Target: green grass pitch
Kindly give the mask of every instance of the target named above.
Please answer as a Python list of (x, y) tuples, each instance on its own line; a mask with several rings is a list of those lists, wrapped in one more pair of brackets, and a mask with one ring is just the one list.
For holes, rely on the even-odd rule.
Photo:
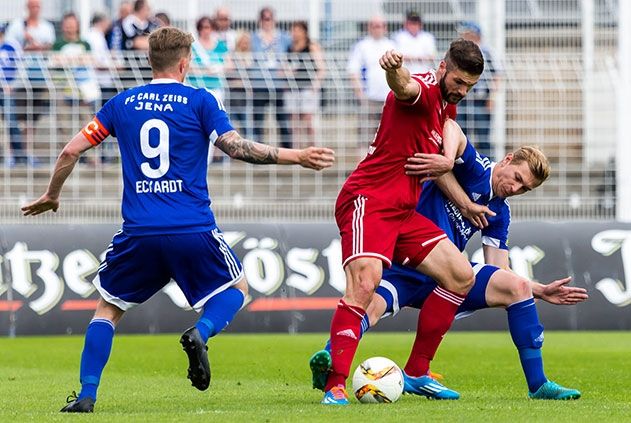
[[(65, 403), (65, 397), (74, 389), (78, 390), (78, 369), (83, 337), (29, 337), (14, 339), (0, 338), (0, 422), (35, 421), (229, 421), (242, 422), (315, 421), (319, 422), (340, 421), (416, 422), (421, 421), (631, 421), (631, 332), (546, 332), (544, 359), (548, 377), (564, 385), (580, 389), (584, 397), (577, 401), (565, 402), (534, 401), (526, 399), (526, 388), (515, 350), (507, 333), (460, 333), (447, 334), (432, 370), (445, 374), (445, 384), (461, 392), (460, 401), (440, 402), (413, 396), (404, 396), (395, 404), (363, 405), (354, 400), (349, 407), (320, 406), (321, 392), (311, 389), (307, 360), (311, 353), (320, 348), (326, 338), (325, 334), (293, 335), (222, 335), (210, 341), (210, 356), (213, 375), (211, 387), (206, 393), (194, 390), (186, 378), (186, 360), (178, 342), (179, 335), (141, 336), (119, 336), (115, 339), (113, 353), (104, 374), (94, 415), (65, 415), (57, 412)], [(386, 356), (401, 364), (405, 362), (413, 334), (369, 333), (362, 341), (353, 369), (359, 360), (374, 356)]]

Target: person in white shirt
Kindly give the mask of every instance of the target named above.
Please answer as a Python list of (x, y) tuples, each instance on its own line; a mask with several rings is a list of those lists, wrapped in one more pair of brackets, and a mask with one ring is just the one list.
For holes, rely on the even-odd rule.
[[(90, 46), (90, 51), (94, 61), (96, 77), (101, 92), (100, 101), (98, 107), (100, 107), (118, 93), (117, 87), (112, 75), (116, 71), (117, 63), (113, 58), (107, 43), (106, 34), (111, 26), (111, 22), (109, 18), (102, 14), (98, 13), (92, 16), (91, 25), (84, 38)], [(101, 154), (101, 163), (105, 164), (115, 162), (117, 153), (114, 144), (112, 143), (102, 145)]]
[(7, 40), (11, 40), (20, 45), (24, 51), (40, 51), (49, 50), (55, 41), (55, 31), (53, 25), (48, 21), (40, 17), (41, 7), (40, 0), (28, 0), (26, 4), (27, 10), (27, 15), (26, 19), (18, 18), (11, 22), (6, 31), (5, 36)]
[(395, 42), (397, 51), (403, 54), (406, 66), (411, 73), (424, 73), (434, 68), (434, 60), (437, 54), (435, 37), (430, 33), (423, 30), (423, 22), (421, 17), (417, 12), (409, 11), (406, 15), (406, 19), (402, 30), (395, 34), (393, 38)]
[(47, 77), (45, 73), (45, 57), (37, 53), (50, 50), (56, 38), (54, 27), (50, 22), (40, 17), (41, 11), (41, 0), (27, 0), (26, 4), (27, 12), (26, 18), (18, 18), (11, 22), (5, 33), (6, 40), (20, 46), (23, 51), (32, 53), (23, 57), (23, 64), (27, 77), (25, 81), (25, 86), (19, 86), (15, 91), (15, 104), (17, 112), (17, 119), (24, 122), (24, 135), (29, 166), (38, 166), (40, 162), (34, 153), (35, 133), (36, 123), (42, 115), (48, 113), (50, 106), (50, 94), (47, 84)]
[(365, 118), (360, 126), (360, 143), (369, 143), (372, 139), (379, 121), (383, 103), (390, 90), (385, 77), (384, 72), (379, 63), (379, 59), (386, 51), (396, 49), (393, 41), (386, 37), (387, 26), (384, 18), (380, 16), (374, 16), (368, 23), (368, 35), (357, 43), (352, 50), (347, 67), (355, 94), (360, 103), (360, 114)]

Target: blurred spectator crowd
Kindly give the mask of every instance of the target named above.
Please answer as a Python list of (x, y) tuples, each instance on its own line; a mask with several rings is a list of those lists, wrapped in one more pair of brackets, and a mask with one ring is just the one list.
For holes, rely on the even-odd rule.
[[(89, 31), (81, 34), (79, 18), (72, 11), (64, 14), (56, 32), (54, 24), (41, 17), (41, 0), (26, 0), (26, 15), (0, 26), (0, 84), (4, 93), (0, 98), (0, 121), (5, 129), (0, 132), (0, 139), (9, 138), (0, 148), (0, 158), (5, 166), (38, 165), (43, 161), (32, 147), (38, 120), (43, 116), (56, 113), (59, 131), (76, 131), (105, 102), (121, 90), (138, 83), (124, 85), (113, 76), (118, 73), (147, 67), (145, 55), (137, 53), (148, 50), (148, 35), (157, 28), (172, 24), (167, 13), (154, 13), (148, 0), (123, 1), (115, 18), (98, 13), (92, 17)], [(232, 26), (230, 9), (221, 7), (197, 20), (191, 67), (187, 83), (210, 90), (219, 100), (224, 101), (233, 121), (243, 135), (265, 142), (264, 123), (269, 109), (278, 129), (278, 144), (285, 147), (302, 147), (316, 143), (316, 120), (321, 104), (322, 84), (327, 71), (322, 49), (317, 41), (310, 38), (308, 24), (303, 21), (293, 21), (286, 32), (279, 27), (273, 8), (263, 7), (256, 16), (256, 28), (252, 31), (236, 31)], [(389, 90), (377, 60), (386, 50), (395, 49), (404, 54), (406, 66), (415, 74), (432, 69), (438, 58), (434, 36), (423, 29), (422, 15), (413, 10), (406, 14), (402, 27), (388, 38), (386, 19), (376, 15), (367, 24), (367, 36), (356, 43), (348, 57), (347, 72), (364, 122), (359, 126), (361, 143), (369, 144), (374, 135), (383, 102)], [(473, 22), (465, 22), (458, 29), (459, 35), (479, 43), (487, 60), (485, 73), (470, 99), (459, 107), (459, 120), (465, 131), (486, 153), (490, 153), (490, 123), (493, 91), (497, 88), (499, 69), (482, 43), (481, 29)], [(100, 162), (116, 161), (116, 155), (111, 146), (102, 149)], [(142, 80), (148, 82), (151, 73), (143, 73)], [(143, 61), (143, 66), (136, 66), (140, 57)]]

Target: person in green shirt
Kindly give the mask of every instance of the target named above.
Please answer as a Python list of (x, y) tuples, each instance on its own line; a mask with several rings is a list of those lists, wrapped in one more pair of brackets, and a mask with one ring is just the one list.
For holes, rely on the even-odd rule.
[(101, 94), (93, 67), (92, 58), (88, 53), (90, 52), (90, 47), (89, 43), (80, 38), (79, 27), (79, 22), (77, 16), (72, 12), (64, 15), (61, 22), (61, 37), (56, 40), (52, 47), (53, 52), (58, 52), (53, 57), (53, 61), (56, 67), (61, 68), (70, 66), (72, 70), (73, 81), (69, 81), (68, 86), (64, 92), (67, 99), (80, 100), (84, 103), (93, 104), (99, 99)]

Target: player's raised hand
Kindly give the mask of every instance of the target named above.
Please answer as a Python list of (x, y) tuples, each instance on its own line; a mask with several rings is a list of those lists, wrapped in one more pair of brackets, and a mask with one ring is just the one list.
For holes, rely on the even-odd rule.
[(403, 55), (395, 50), (390, 50), (385, 53), (382, 56), (379, 60), (380, 66), (386, 71), (390, 71), (395, 70), (401, 68), (403, 61)]
[(319, 171), (325, 168), (331, 167), (335, 159), (335, 153), (332, 149), (321, 147), (315, 147), (311, 146), (304, 149), (300, 150), (299, 155), (300, 165), (306, 168), (314, 169)]
[(559, 305), (574, 305), (586, 301), (588, 298), (587, 290), (579, 287), (568, 286), (572, 278), (569, 277), (554, 281), (544, 287), (543, 291), (540, 296), (540, 298), (549, 303)]
[(32, 203), (25, 206), (21, 208), (24, 216), (37, 215), (45, 212), (49, 210), (56, 212), (59, 207), (59, 200), (51, 198), (46, 193), (37, 200)]

